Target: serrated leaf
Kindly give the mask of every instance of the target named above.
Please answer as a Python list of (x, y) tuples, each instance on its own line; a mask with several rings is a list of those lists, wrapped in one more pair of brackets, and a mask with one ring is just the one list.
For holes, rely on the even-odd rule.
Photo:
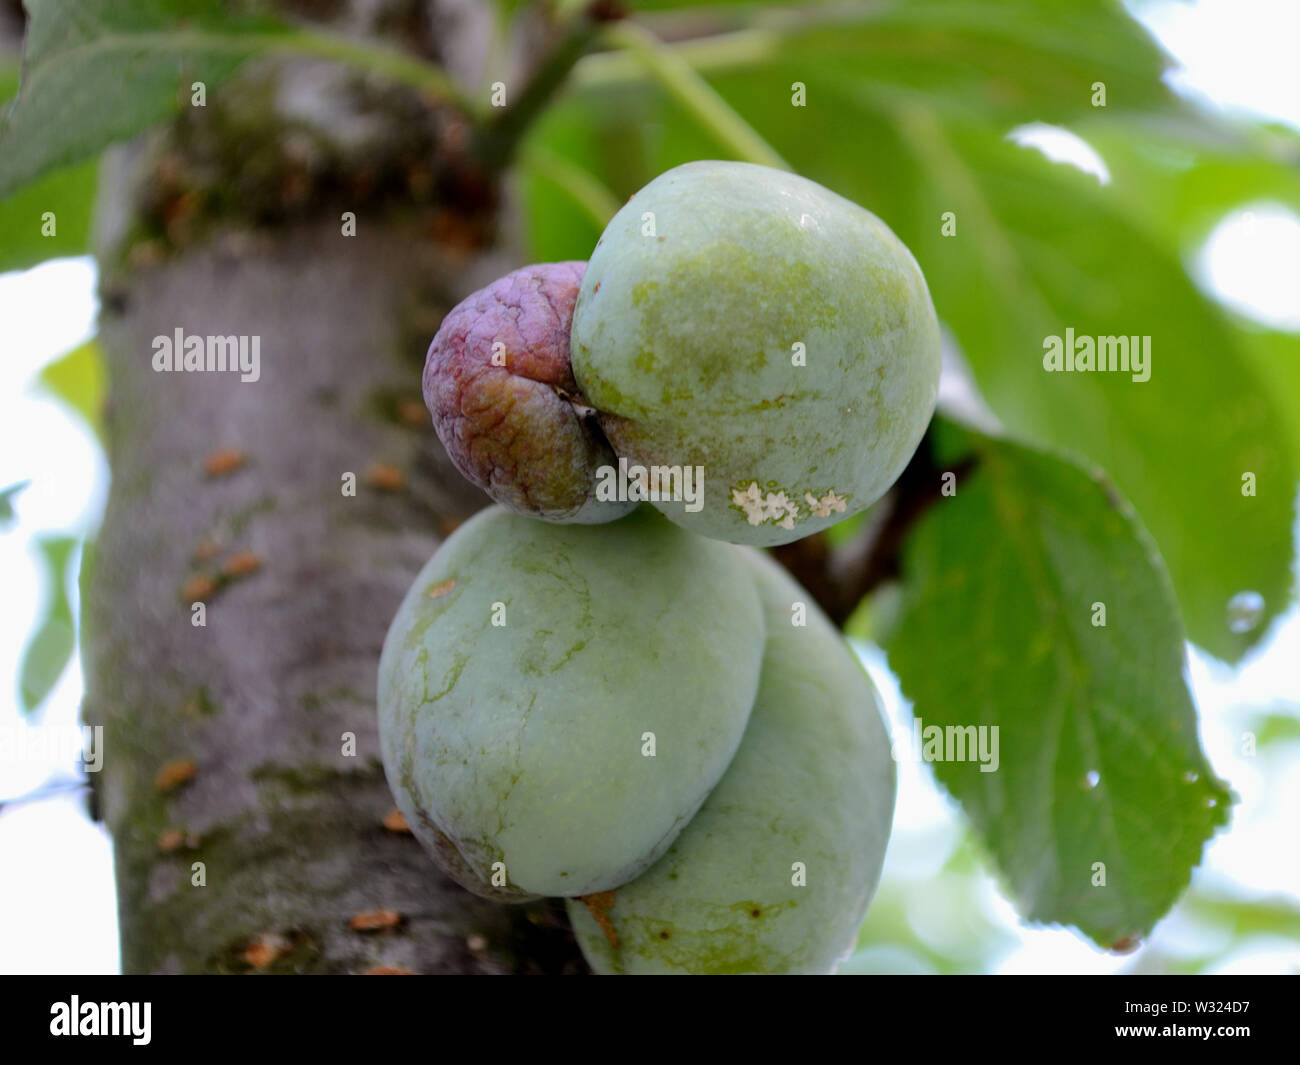
[(243, 60), (265, 45), (253, 36), (282, 32), (280, 24), (261, 16), (233, 13), (215, 0), (27, 0), (30, 13), (18, 99), (0, 120), (0, 199), (45, 173), (89, 157), (111, 142), (131, 136), (176, 112), (195, 81), (203, 81), (209, 90), (227, 78)]
[[(1104, 477), (1051, 454), (970, 434), (978, 464), (953, 497), (939, 501), (919, 523), (904, 552), (902, 617), (886, 649), (922, 728), (998, 727), (998, 768), (984, 773), (978, 761), (934, 761), (935, 775), (959, 801), (997, 863), (1009, 893), (1030, 921), (1074, 925), (1104, 946), (1144, 937), (1184, 889), (1208, 839), (1228, 818), (1229, 791), (1213, 774), (1198, 742), (1196, 714), (1185, 676), (1185, 647), (1174, 599), (1158, 555), (1128, 506)], [(1098, 604), (1105, 604), (1105, 624), (1096, 624)], [(1098, 862), (1104, 865), (1105, 885), (1097, 885)]]
[[(1137, 508), (1168, 565), (1192, 640), (1222, 659), (1237, 661), (1284, 606), (1290, 589), (1291, 529), (1297, 472), (1281, 410), (1256, 373), (1241, 332), (1191, 283), (1176, 252), (1155, 242), (1093, 178), (972, 130), (943, 132), (931, 124), (917, 123), (908, 139), (932, 183), (925, 194), (931, 224), (915, 229), (910, 243), (929, 279), (941, 316), (954, 329), (986, 399), (1011, 430), (1086, 456), (1108, 471)], [(1046, 373), (1043, 362), (1046, 337), (1067, 338), (1069, 330), (1077, 337), (1151, 337), (1150, 380), (1119, 372)], [(1265, 623), (1249, 633), (1232, 631), (1226, 604), (1244, 590), (1264, 596)], [(937, 219), (944, 208), (957, 212), (958, 236), (943, 238)], [(1255, 474), (1256, 494), (1243, 495), (1243, 475)]]
[(78, 542), (76, 538), (57, 536), (44, 536), (35, 541), (43, 557), (48, 600), (45, 610), (23, 653), (20, 669), (19, 695), (21, 708), (26, 714), (34, 711), (56, 685), (71, 657), (75, 644), (75, 629), (67, 591), (72, 553)]
[(81, 415), (102, 440), (102, 411), (106, 386), (106, 375), (102, 353), (96, 340), (90, 340), (49, 364), (40, 373), (38, 379), (42, 387), (64, 401)]

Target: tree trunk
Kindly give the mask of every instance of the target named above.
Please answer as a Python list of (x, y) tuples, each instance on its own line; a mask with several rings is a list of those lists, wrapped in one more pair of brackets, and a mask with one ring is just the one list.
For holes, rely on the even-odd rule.
[[(373, 89), (318, 63), (255, 69), (109, 168), (101, 190), (102, 340), (111, 378), (107, 428), (113, 481), (87, 604), (87, 723), (104, 725), (105, 763), (95, 782), (97, 804), (114, 837), (124, 971), (361, 972), (380, 966), (419, 972), (582, 971), (583, 965), (559, 905), (508, 906), (480, 900), (441, 875), (410, 834), (384, 827), (393, 804), (379, 759), (374, 678), (385, 629), (411, 580), (445, 533), (484, 502), (449, 465), (421, 408), (419, 379), (424, 350), (443, 313), (462, 296), (518, 264), (518, 255), (494, 234), (494, 201), (453, 162), (456, 126), (401, 91)], [(260, 337), (260, 379), (244, 383), (235, 372), (156, 372), (154, 337), (171, 337)], [(281, 105), (304, 88), (313, 106), (329, 101), (330, 115), (302, 141), (300, 114), (290, 134)], [(482, 27), (459, 17), (429, 24), (444, 54), (483, 38)], [(382, 130), (346, 141), (347, 120), (360, 114)], [(356, 212), (356, 236), (343, 236), (340, 215)], [(241, 106), (272, 98), (277, 106), (241, 114)], [(425, 6), (354, 4), (359, 9)]]

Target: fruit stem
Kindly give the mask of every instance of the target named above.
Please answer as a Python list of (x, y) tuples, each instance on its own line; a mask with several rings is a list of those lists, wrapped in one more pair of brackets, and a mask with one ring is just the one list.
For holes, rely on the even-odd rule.
[(566, 12), (562, 35), (553, 50), (544, 57), (514, 101), (503, 108), (497, 109), (483, 123), (479, 131), (477, 156), (490, 170), (501, 171), (511, 163), (525, 135), (535, 120), (565, 83), (573, 68), (597, 40), (601, 28), (611, 19), (622, 15), (598, 0), (594, 0), (578, 10)]
[(606, 40), (636, 57), (665, 90), (740, 160), (789, 171), (793, 169), (690, 65), (687, 61), (645, 29), (627, 22), (620, 22), (608, 27), (605, 32)]
[(572, 200), (592, 221), (598, 230), (603, 230), (621, 205), (613, 193), (597, 178), (588, 171), (574, 164), (569, 160), (538, 145), (531, 145), (522, 152), (522, 161), (537, 175), (543, 177), (565, 192)]
[[(666, 46), (698, 73), (743, 70), (780, 57), (781, 37), (770, 30), (744, 29), (710, 36), (676, 41)], [(595, 52), (580, 61), (573, 74), (572, 83), (580, 89), (603, 89), (633, 85), (645, 80), (646, 72), (636, 58), (627, 51)]]

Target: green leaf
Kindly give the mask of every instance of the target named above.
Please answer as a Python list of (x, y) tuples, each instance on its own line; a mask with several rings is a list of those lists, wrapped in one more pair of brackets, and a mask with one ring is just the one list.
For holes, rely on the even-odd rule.
[(75, 537), (43, 536), (36, 540), (43, 557), (48, 601), (44, 612), (24, 651), (20, 668), (20, 708), (28, 714), (35, 710), (55, 686), (70, 660), (75, 645), (75, 630), (67, 591), (72, 553), (78, 542)]
[(790, 34), (781, 49), (786, 70), (801, 64), (810, 95), (846, 79), (883, 102), (905, 99), (944, 111), (1000, 120), (1059, 120), (1064, 116), (1093, 112), (1093, 84), (1104, 83), (1107, 109), (1176, 109), (1173, 98), (1161, 79), (1167, 60), (1142, 27), (1109, 0), (1057, 0), (1048, 9), (1038, 0), (1001, 0), (997, 3), (972, 3), (968, 0), (913, 0), (867, 7), (857, 23), (813, 27)]
[(1283, 896), (1255, 899), (1241, 899), (1222, 896), (1206, 896), (1194, 895), (1188, 898), (1187, 913), (1195, 920), (1216, 925), (1228, 933), (1235, 944), (1252, 936), (1282, 937), (1300, 941), (1300, 909), (1292, 899)]
[(1129, 116), (1081, 122), (1075, 130), (1101, 154), (1112, 176), (1117, 195), (1124, 201), (1135, 221), (1158, 232), (1170, 246), (1190, 252), (1230, 210), (1260, 201), (1276, 201), (1300, 213), (1300, 134), (1290, 128), (1226, 126), (1207, 117), (1196, 123), (1144, 116)]
[[(1192, 639), (1220, 658), (1237, 661), (1266, 628), (1236, 633), (1229, 626), (1227, 602), (1243, 590), (1264, 596), (1266, 622), (1284, 609), (1290, 587), (1291, 531), (1297, 474), (1281, 409), (1258, 376), (1242, 335), (1189, 279), (1176, 252), (1156, 242), (1131, 220), (1115, 196), (1078, 171), (974, 130), (946, 131), (914, 114), (906, 139), (918, 162), (920, 194), (911, 193), (905, 237), (924, 268), (942, 318), (953, 328), (989, 404), (1013, 431), (1085, 455), (1108, 471), (1141, 513), (1169, 567)], [(1069, 329), (1077, 337), (1150, 336), (1150, 379), (1142, 383), (1126, 373), (1048, 373), (1043, 368), (1045, 338), (1066, 336)], [(957, 212), (957, 237), (942, 237), (938, 219), (944, 209)], [(1256, 494), (1243, 496), (1243, 475), (1255, 474)]]
[(1293, 712), (1255, 712), (1246, 716), (1242, 728), (1243, 736), (1245, 732), (1253, 733), (1255, 742), (1259, 748), (1292, 743), (1300, 743), (1300, 716)]
[[(827, 6), (819, 10), (751, 19), (754, 27), (679, 44), (677, 51), (719, 88), (725, 74), (761, 70), (764, 80), (751, 120), (766, 112), (768, 118), (795, 125), (812, 109), (828, 107), (848, 89), (872, 105), (920, 104), (944, 113), (1007, 123), (1037, 121), (1062, 122), (1094, 112), (1094, 84), (1104, 83), (1106, 109), (1111, 112), (1150, 111), (1175, 114), (1183, 109), (1161, 79), (1169, 60), (1141, 26), (1111, 0), (1010, 0), (982, 4), (963, 0), (888, 0), (879, 3)], [(578, 83), (607, 90), (611, 84), (641, 79), (642, 73), (622, 56), (596, 55), (580, 65)], [(806, 107), (792, 107), (793, 86), (797, 81), (806, 88)], [(851, 126), (842, 125), (832, 144), (839, 150), (851, 136)], [(720, 13), (718, 21), (727, 29), (735, 22)]]
[(48, 365), (41, 371), (38, 380), (42, 387), (68, 404), (82, 416), (102, 441), (103, 437), (102, 411), (106, 390), (106, 375), (102, 352), (96, 340), (90, 340)]
[(1300, 335), (1260, 329), (1256, 327), (1243, 325), (1243, 332), (1248, 344), (1248, 354), (1271, 396), (1286, 411), (1288, 436), (1292, 448), (1293, 464), (1300, 468)]
[(610, 178), (601, 147), (602, 129), (606, 124), (600, 108), (591, 103), (574, 101), (573, 105), (548, 109), (524, 140), (519, 173), (523, 209), (522, 220), (531, 261), (546, 262), (587, 259), (607, 220), (597, 224), (591, 210), (578, 202), (572, 192), (557, 183), (555, 173), (538, 162), (556, 160), (586, 174), (603, 186)]
[(15, 496), (31, 484), (30, 479), (14, 484), (0, 490), (0, 529), (5, 528), (14, 521), (16, 517), (12, 502)]
[[(91, 213), (98, 173), (98, 163), (91, 161), (60, 170), (0, 201), (0, 232), (6, 235), (0, 247), (0, 272), (28, 268), (50, 258), (83, 254), (88, 250)], [(0, 69), (0, 110), (16, 93), (18, 82), (17, 68)], [(46, 212), (53, 215), (53, 233), (49, 233)]]
[[(998, 770), (984, 773), (977, 761), (934, 761), (936, 776), (960, 802), (1000, 869), (1008, 891), (1030, 921), (1073, 925), (1107, 947), (1145, 936), (1186, 886), (1206, 840), (1227, 821), (1230, 793), (1212, 772), (1198, 743), (1196, 713), (1185, 679), (1185, 647), (1174, 600), (1158, 556), (1131, 509), (1101, 473), (1027, 447), (970, 434), (978, 465), (954, 496), (937, 503), (922, 519), (904, 550), (902, 617), (887, 647), (891, 664), (923, 727), (998, 727)], [(1105, 886), (1096, 886), (1097, 863), (1105, 863)], [(1105, 604), (1105, 625), (1098, 624), (1098, 604)]]
[(93, 160), (56, 171), (0, 201), (0, 231), (7, 236), (0, 248), (0, 272), (27, 269), (48, 259), (86, 254), (89, 249), (91, 216), (98, 175), (98, 162)]
[[(925, 273), (940, 316), (953, 331), (990, 406), (1013, 432), (1086, 456), (1107, 470), (1138, 509), (1169, 566), (1192, 640), (1222, 659), (1237, 661), (1285, 606), (1290, 588), (1291, 528), (1297, 469), (1282, 405), (1264, 384), (1249, 353), (1251, 342), (1190, 280), (1177, 252), (1132, 218), (1126, 198), (1087, 175), (1006, 141), (984, 126), (941, 124), (927, 113), (907, 109), (895, 119), (861, 109), (853, 116), (859, 144), (891, 165), (870, 166), (852, 150), (815, 154), (814, 143), (830, 134), (827, 125), (796, 130), (803, 154), (774, 134), (776, 150), (810, 161), (809, 175), (880, 214), (912, 249)], [(1043, 371), (1044, 338), (1065, 335), (1068, 328), (1078, 336), (1151, 336), (1151, 379), (1140, 383), (1121, 373), (1050, 373)], [(1228, 601), (1243, 590), (1263, 595), (1266, 614), (1252, 631), (1234, 632), (1229, 626)], [(956, 236), (944, 236), (940, 222), (945, 211), (955, 213)], [(1256, 474), (1256, 496), (1242, 496), (1244, 473)]]
[[(1101, 126), (1087, 125), (1079, 130), (1102, 154), (1114, 178), (1116, 191), (1136, 225), (1158, 232), (1160, 239), (1190, 259), (1213, 229), (1229, 212), (1258, 204), (1279, 204), (1300, 216), (1300, 134), (1285, 127), (1234, 127), (1224, 130), (1210, 122), (1203, 126), (1133, 119)], [(1293, 467), (1300, 468), (1300, 335), (1269, 330), (1239, 315), (1232, 315), (1239, 341), (1267, 391), (1285, 415), (1286, 429), (1293, 446)]]
[(203, 81), (209, 90), (228, 77), (245, 58), (266, 46), (266, 35), (283, 32), (279, 24), (260, 16), (231, 13), (218, 0), (28, 0), (30, 18), (25, 44), (22, 79), (17, 100), (0, 121), (0, 198), (52, 170), (87, 158), (115, 140), (127, 138), (175, 113), (183, 102), (188, 103), (192, 82)]

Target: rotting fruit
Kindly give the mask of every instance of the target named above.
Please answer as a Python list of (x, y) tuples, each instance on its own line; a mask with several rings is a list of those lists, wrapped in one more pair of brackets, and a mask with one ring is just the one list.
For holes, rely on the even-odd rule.
[(871, 505), (892, 485), (913, 453), (934, 411), (940, 363), (940, 332), (923, 275), (909, 251), (877, 216), (805, 178), (748, 163), (692, 162), (665, 172), (632, 197), (606, 227), (589, 262), (527, 266), (472, 296), (449, 314), (427, 353), (423, 390), (440, 437), (463, 474), (516, 512), (557, 522), (600, 522), (621, 518), (638, 498), (647, 497), (675, 523), (703, 535), (736, 543), (772, 545), (807, 536)]
[(590, 409), (581, 404), (569, 357), (570, 325), (585, 263), (566, 262), (525, 267), (504, 276), (460, 303), (446, 316), (429, 350), (423, 377), (423, 392), (439, 437), (460, 471), (497, 501), (515, 512), (552, 521), (584, 523), (614, 521), (635, 507), (635, 502), (598, 502), (594, 496), (598, 468), (617, 462)]

